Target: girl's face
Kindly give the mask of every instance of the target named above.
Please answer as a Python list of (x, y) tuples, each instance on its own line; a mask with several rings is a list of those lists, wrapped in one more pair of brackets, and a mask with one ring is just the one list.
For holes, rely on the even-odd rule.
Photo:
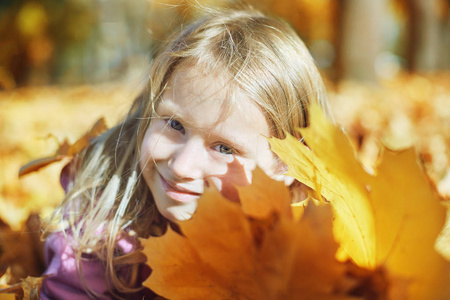
[[(198, 200), (204, 190), (204, 186), (213, 183), (221, 193), (232, 201), (239, 201), (235, 185), (242, 186), (250, 183), (253, 169), (258, 165), (270, 176), (274, 177), (277, 164), (275, 156), (270, 150), (266, 137), (270, 136), (269, 126), (264, 115), (257, 105), (234, 86), (227, 84), (225, 79), (218, 74), (203, 74), (200, 68), (191, 65), (191, 67), (179, 67), (172, 77), (156, 109), (156, 114), (152, 119), (141, 146), (140, 164), (145, 180), (151, 191), (156, 204), (162, 215), (171, 220), (182, 220), (189, 219), (196, 209)], [(236, 97), (235, 105), (226, 106), (233, 101), (230, 97)]]

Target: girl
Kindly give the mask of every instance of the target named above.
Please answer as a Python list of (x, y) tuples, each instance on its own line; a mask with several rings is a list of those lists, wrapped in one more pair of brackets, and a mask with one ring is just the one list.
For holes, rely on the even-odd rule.
[(320, 76), (304, 44), (289, 26), (280, 20), (269, 18), (254, 10), (229, 10), (211, 13), (184, 29), (178, 36), (174, 37), (156, 57), (152, 65), (148, 87), (144, 94), (135, 101), (126, 119), (120, 124), (98, 138), (71, 163), (65, 173), (71, 175), (66, 196), (54, 215), (50, 235), (46, 242), (48, 267), (41, 291), (42, 299), (84, 299), (88, 298), (105, 299), (116, 297), (139, 299), (153, 297), (152, 293), (140, 285), (149, 273), (136, 251), (139, 247), (137, 238), (163, 234), (167, 224), (176, 227), (172, 221), (188, 220), (194, 213), (206, 182), (214, 184), (230, 201), (239, 201), (234, 185), (250, 184), (252, 170), (258, 165), (271, 177), (280, 179), (286, 168), (270, 150), (266, 137), (273, 136), (283, 138), (286, 131), (300, 139), (294, 128), (308, 126), (308, 105), (316, 101), (327, 111), (325, 91)]

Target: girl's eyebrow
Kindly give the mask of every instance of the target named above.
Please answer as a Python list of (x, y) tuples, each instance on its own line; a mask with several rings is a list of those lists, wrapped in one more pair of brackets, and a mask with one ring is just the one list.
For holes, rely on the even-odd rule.
[(157, 117), (164, 117), (177, 120), (178, 121), (184, 126), (188, 126), (188, 127), (196, 129), (201, 130), (197, 125), (190, 121), (181, 114), (178, 111), (178, 107), (166, 102), (161, 102), (158, 106), (156, 110)]
[[(169, 100), (168, 102), (163, 100), (157, 107), (156, 111), (159, 117), (163, 116), (175, 119), (181, 123), (186, 127), (186, 126), (190, 128), (208, 133), (211, 131), (211, 128), (204, 128), (197, 123), (196, 120), (190, 120), (189, 116), (183, 115), (183, 108)], [(218, 124), (221, 120), (217, 120)]]

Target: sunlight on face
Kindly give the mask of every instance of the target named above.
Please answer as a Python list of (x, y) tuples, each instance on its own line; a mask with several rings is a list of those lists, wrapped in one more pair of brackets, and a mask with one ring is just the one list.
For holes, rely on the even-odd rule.
[[(151, 122), (142, 143), (140, 163), (144, 178), (151, 191), (159, 211), (169, 220), (185, 220), (190, 218), (197, 208), (197, 201), (203, 192), (207, 180), (213, 183), (223, 195), (233, 201), (239, 201), (235, 185), (248, 185), (251, 181), (251, 172), (258, 165), (270, 176), (274, 175), (276, 163), (274, 155), (270, 150), (266, 137), (270, 136), (269, 126), (263, 113), (256, 104), (232, 84), (227, 84), (226, 79), (218, 74), (203, 74), (198, 66), (180, 66), (172, 77), (156, 110), (156, 115)], [(233, 96), (236, 104), (229, 106)]]

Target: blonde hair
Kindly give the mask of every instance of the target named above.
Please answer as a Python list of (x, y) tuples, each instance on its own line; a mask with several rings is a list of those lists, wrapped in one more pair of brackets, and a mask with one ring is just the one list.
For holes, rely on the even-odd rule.
[(125, 280), (116, 275), (116, 268), (131, 261), (115, 253), (116, 243), (125, 230), (131, 229), (140, 236), (157, 235), (164, 231), (164, 220), (158, 213), (148, 188), (140, 175), (139, 160), (142, 141), (160, 99), (173, 73), (183, 62), (193, 62), (208, 71), (221, 70), (231, 78), (239, 88), (258, 104), (266, 115), (274, 136), (284, 137), (285, 131), (299, 138), (295, 128), (308, 126), (308, 105), (316, 101), (328, 113), (326, 95), (322, 80), (306, 47), (291, 27), (283, 21), (268, 17), (252, 9), (240, 10), (208, 11), (208, 15), (188, 26), (166, 44), (152, 62), (148, 87), (134, 103), (124, 122), (113, 128), (93, 142), (71, 165), (76, 176), (64, 200), (54, 214), (53, 224), (59, 224), (59, 229), (70, 234), (80, 263), (82, 252), (93, 252), (106, 261), (108, 280), (118, 292), (132, 292), (135, 282)]

